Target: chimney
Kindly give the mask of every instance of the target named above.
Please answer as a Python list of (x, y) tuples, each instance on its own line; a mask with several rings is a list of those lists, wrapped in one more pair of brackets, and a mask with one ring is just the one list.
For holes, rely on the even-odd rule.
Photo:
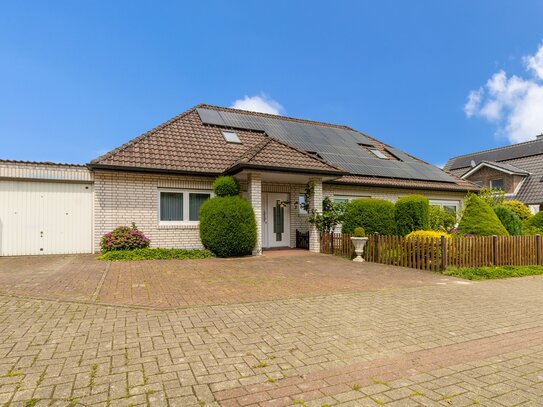
[(537, 140), (543, 140), (543, 133), (542, 133), (538, 135), (536, 137)]

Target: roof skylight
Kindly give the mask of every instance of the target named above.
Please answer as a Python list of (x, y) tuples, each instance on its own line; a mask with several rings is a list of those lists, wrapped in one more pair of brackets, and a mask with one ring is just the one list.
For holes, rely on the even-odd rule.
[(222, 130), (222, 132), (223, 136), (228, 143), (232, 143), (241, 144), (241, 141), (238, 136), (234, 131)]
[(369, 149), (369, 151), (375, 155), (377, 157), (381, 159), (388, 159), (388, 157), (381, 151), (377, 149)]

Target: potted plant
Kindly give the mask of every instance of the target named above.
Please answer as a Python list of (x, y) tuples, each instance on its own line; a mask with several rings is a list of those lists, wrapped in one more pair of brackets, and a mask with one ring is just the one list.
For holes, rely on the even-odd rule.
[(359, 262), (363, 262), (365, 261), (362, 257), (363, 252), (366, 244), (369, 238), (366, 236), (364, 228), (360, 227), (356, 227), (352, 236), (351, 239), (355, 249), (356, 256), (352, 261)]

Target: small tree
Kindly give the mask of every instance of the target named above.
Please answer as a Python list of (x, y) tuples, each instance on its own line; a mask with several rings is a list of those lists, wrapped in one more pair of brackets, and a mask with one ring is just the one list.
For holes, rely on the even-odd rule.
[(456, 215), (443, 209), (442, 207), (435, 205), (431, 205), (429, 209), (429, 226), (430, 230), (439, 231), (443, 231), (449, 233), (453, 230), (456, 222)]
[(521, 235), (523, 226), (522, 222), (518, 215), (509, 208), (503, 205), (499, 205), (492, 208), (498, 217), (505, 228), (506, 228), (510, 235)]
[(318, 230), (324, 232), (333, 232), (336, 226), (340, 224), (343, 220), (346, 206), (346, 203), (334, 203), (329, 197), (325, 197), (322, 203), (323, 207), (322, 213), (318, 213), (313, 209), (308, 217), (308, 222), (315, 225)]
[(466, 199), (466, 205), (461, 219), (458, 226), (458, 232), (461, 234), (469, 234), (483, 236), (492, 236), (490, 235), (507, 236), (509, 234), (492, 208), (488, 204), (475, 194), (469, 194)]
[(489, 188), (484, 188), (479, 191), (478, 195), (480, 199), (481, 199), (491, 207), (503, 204), (505, 199), (505, 193), (503, 189), (497, 188), (487, 189)]

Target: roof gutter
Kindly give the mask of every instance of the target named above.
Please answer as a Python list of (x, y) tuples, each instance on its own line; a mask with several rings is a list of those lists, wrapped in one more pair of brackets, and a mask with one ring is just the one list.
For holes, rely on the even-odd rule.
[(231, 167), (224, 172), (224, 174), (233, 175), (238, 173), (245, 169), (251, 169), (274, 172), (311, 174), (318, 175), (324, 175), (335, 176), (340, 177), (344, 175), (348, 175), (348, 173), (343, 171), (335, 170), (325, 170), (311, 169), (288, 167), (262, 166), (264, 165), (249, 164), (241, 163), (242, 164), (237, 164)]
[(113, 165), (97, 164), (92, 164), (92, 163), (87, 166), (92, 170), (103, 170), (124, 171), (146, 173), (172, 174), (175, 175), (188, 175), (207, 176), (214, 177), (218, 176), (222, 174), (222, 172), (200, 172), (196, 171), (174, 170), (153, 168), (141, 167), (134, 167)]
[(371, 181), (365, 182), (344, 182), (333, 180), (329, 181), (325, 181), (324, 184), (328, 184), (346, 186), (366, 186), (386, 188), (409, 189), (411, 190), (416, 189), (423, 190), (446, 191), (466, 192), (473, 191), (478, 191), (482, 188), (475, 186), (472, 188), (463, 187), (451, 188), (438, 187), (413, 185), (399, 185), (389, 184), (389, 185), (378, 183), (372, 183)]

